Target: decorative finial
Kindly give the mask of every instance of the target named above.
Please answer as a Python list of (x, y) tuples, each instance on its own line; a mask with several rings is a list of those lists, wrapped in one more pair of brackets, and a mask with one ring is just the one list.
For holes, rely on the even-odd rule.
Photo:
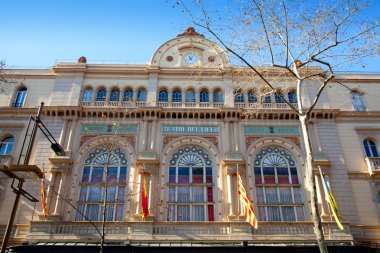
[(188, 27), (184, 33), (177, 35), (177, 37), (186, 36), (196, 36), (203, 37), (205, 36), (196, 32), (194, 27)]
[(83, 56), (78, 59), (78, 63), (87, 63), (87, 61), (86, 57)]

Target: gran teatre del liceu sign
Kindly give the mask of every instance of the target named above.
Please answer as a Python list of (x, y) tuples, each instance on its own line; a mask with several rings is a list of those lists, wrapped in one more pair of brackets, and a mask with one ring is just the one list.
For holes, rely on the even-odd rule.
[(169, 125), (171, 126), (165, 125), (167, 126), (163, 126), (163, 133), (166, 134), (218, 134), (219, 132), (219, 126), (193, 126), (173, 125)]

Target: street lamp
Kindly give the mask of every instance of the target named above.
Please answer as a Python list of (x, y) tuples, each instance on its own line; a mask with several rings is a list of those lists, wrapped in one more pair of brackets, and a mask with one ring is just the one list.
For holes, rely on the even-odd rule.
[[(57, 142), (43, 123), (41, 122), (40, 118), (41, 112), (44, 104), (42, 101), (38, 111), (36, 117), (30, 117), (29, 123), (26, 131), (17, 165), (10, 165), (9, 167), (5, 165), (0, 165), (0, 173), (12, 179), (11, 187), (16, 195), (11, 213), (3, 239), (1, 247), (0, 253), (5, 253), (6, 247), (7, 247), (11, 232), (21, 195), (23, 196), (32, 202), (38, 202), (38, 200), (26, 191), (22, 189), (24, 181), (27, 179), (39, 178), (43, 178), (43, 172), (35, 165), (28, 165), (36, 134), (38, 128), (40, 129), (51, 144), (51, 147), (55, 153), (59, 156), (64, 156), (65, 152), (61, 146)], [(34, 122), (31, 134), (27, 144), (25, 154), (24, 153), (24, 148), (26, 143), (30, 125), (32, 121)], [(20, 165), (21, 157), (24, 157), (24, 161)], [(15, 181), (18, 180), (17, 186), (15, 186)]]

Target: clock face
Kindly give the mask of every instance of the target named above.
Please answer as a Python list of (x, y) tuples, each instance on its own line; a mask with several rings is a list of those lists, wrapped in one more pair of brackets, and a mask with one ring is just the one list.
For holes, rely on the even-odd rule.
[(197, 55), (196, 55), (192, 53), (189, 53), (185, 55), (184, 58), (184, 63), (187, 64), (193, 64), (197, 62), (198, 62), (198, 58)]

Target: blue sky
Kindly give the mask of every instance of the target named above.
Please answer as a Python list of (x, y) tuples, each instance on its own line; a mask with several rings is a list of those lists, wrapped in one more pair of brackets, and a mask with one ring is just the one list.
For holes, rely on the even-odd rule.
[[(2, 12), (1, 17), (2, 23), (0, 45), (0, 59), (5, 60), (8, 66), (12, 67), (39, 68), (47, 68), (53, 66), (57, 60), (76, 60), (81, 56), (86, 56), (89, 61), (109, 61), (144, 64), (149, 61), (155, 50), (162, 44), (185, 30), (191, 24), (188, 18), (178, 8), (174, 8), (165, 0), (17, 0), (0, 0)], [(366, 70), (380, 72), (380, 59), (371, 59)], [(380, 12), (379, 4), (375, 4), (375, 12)], [(221, 6), (224, 0), (213, 0)], [(360, 68), (348, 70), (364, 70)]]

